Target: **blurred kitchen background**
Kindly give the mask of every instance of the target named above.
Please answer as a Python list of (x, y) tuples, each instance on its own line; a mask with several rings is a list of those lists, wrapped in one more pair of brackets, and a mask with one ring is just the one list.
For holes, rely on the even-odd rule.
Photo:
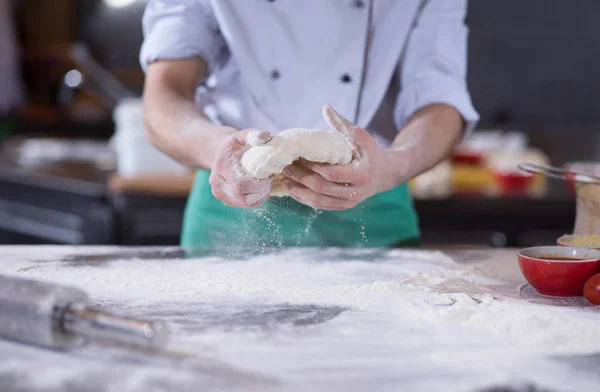
[[(142, 39), (141, 20), (145, 0), (0, 0), (0, 244), (88, 244), (161, 245), (178, 244), (182, 215), (193, 174), (155, 150), (144, 138), (139, 101), (144, 77), (137, 60)], [(482, 118), (478, 131), (458, 149), (451, 159), (411, 182), (425, 245), (518, 246), (553, 244), (558, 236), (572, 231), (575, 217), (575, 192), (564, 182), (526, 175), (515, 168), (518, 162), (549, 163), (560, 167), (575, 162), (600, 161), (600, 47), (599, 0), (534, 0), (472, 0), (469, 6), (470, 45), (469, 52), (469, 89)]]

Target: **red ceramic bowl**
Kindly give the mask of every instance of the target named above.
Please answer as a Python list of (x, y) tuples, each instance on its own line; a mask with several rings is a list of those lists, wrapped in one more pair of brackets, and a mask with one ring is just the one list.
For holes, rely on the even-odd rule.
[(473, 151), (467, 148), (462, 148), (458, 147), (453, 153), (451, 157), (451, 161), (457, 164), (476, 165), (480, 165), (484, 163), (485, 159), (485, 155), (481, 152)]
[[(557, 241), (557, 245), (562, 246), (574, 246), (572, 242), (572, 240), (573, 240), (579, 237), (600, 237), (600, 236), (595, 236), (579, 235), (571, 234), (569, 235), (564, 235), (558, 238)], [(586, 248), (596, 249), (600, 250), (600, 245), (598, 246), (586, 246), (578, 245), (575, 247)]]
[[(518, 252), (518, 262), (524, 276), (531, 285), (542, 295), (563, 297), (582, 296), (585, 283), (593, 275), (600, 272), (600, 250), (562, 246), (544, 246), (524, 249)], [(567, 258), (562, 260), (553, 260), (549, 258)], [(574, 257), (579, 260), (567, 260)]]
[(523, 195), (527, 193), (529, 187), (533, 180), (533, 175), (528, 173), (517, 171), (494, 171), (493, 174), (495, 179), (499, 186), (502, 193), (507, 194), (516, 194)]

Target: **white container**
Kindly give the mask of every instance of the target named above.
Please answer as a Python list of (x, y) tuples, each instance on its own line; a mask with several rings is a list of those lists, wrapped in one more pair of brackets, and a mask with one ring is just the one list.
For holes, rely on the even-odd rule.
[(117, 161), (117, 171), (120, 176), (126, 178), (147, 175), (165, 174), (178, 175), (187, 174), (190, 170), (156, 148), (148, 139), (145, 132), (143, 119), (142, 100), (138, 98), (129, 98), (121, 101), (113, 112), (113, 119), (115, 123), (115, 133), (110, 143), (116, 155)]

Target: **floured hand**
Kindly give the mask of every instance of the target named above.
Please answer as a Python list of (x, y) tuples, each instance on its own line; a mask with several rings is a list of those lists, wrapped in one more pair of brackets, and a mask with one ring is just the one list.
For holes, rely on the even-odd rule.
[(236, 133), (228, 137), (221, 145), (213, 163), (209, 181), (212, 187), (212, 192), (214, 196), (225, 204), (233, 207), (250, 208), (257, 208), (269, 197), (273, 179), (258, 179), (250, 175), (243, 169), (240, 161), (243, 155), (251, 146), (265, 143), (270, 137), (269, 132), (252, 129), (248, 129)]
[(393, 171), (398, 171), (388, 149), (379, 145), (376, 141), (368, 132), (345, 119), (329, 106), (325, 105), (323, 109), (323, 114), (330, 127), (343, 134), (353, 143), (356, 150), (354, 159), (351, 163), (343, 165), (335, 165), (311, 162), (305, 160), (301, 160), (285, 168), (283, 172), (282, 186), (286, 189), (290, 196), (302, 203), (317, 209), (332, 210), (343, 210), (352, 208), (369, 197), (397, 186), (397, 175), (392, 175)]

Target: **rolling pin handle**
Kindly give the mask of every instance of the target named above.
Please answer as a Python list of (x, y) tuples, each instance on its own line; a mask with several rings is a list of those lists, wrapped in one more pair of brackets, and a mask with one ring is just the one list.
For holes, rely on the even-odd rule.
[(80, 336), (93, 341), (106, 341), (120, 343), (126, 345), (134, 345), (143, 347), (149, 349), (158, 350), (164, 348), (168, 341), (169, 331), (165, 324), (159, 321), (152, 322), (144, 321), (121, 317), (88, 307), (83, 304), (74, 303), (65, 307), (60, 318), (60, 328), (63, 332)]

